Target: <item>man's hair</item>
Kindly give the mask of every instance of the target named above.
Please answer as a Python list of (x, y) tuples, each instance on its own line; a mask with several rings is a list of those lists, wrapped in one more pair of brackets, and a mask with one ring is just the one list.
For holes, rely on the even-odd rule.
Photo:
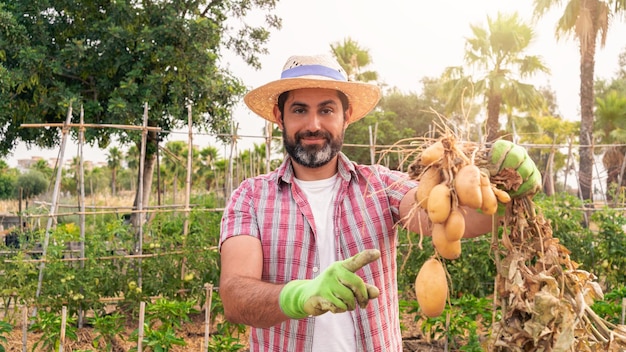
[[(284, 109), (285, 103), (291, 91), (287, 91), (280, 94), (277, 100), (277, 105), (281, 114), (281, 119), (285, 118), (284, 117)], [(344, 114), (344, 119), (345, 117), (345, 113), (349, 107), (349, 101), (347, 96), (342, 92), (338, 90), (336, 90), (338, 96), (342, 105), (342, 107)]]

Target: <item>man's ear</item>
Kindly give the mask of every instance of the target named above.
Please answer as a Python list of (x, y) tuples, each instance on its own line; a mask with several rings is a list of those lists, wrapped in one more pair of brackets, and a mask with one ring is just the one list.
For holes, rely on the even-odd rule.
[(344, 114), (344, 130), (346, 130), (349, 124), (348, 120), (349, 121), (350, 121), (353, 109), (352, 110), (352, 105), (349, 105), (348, 110), (347, 108)]
[(273, 114), (275, 118), (275, 120), (278, 126), (281, 131), (283, 130), (283, 119), (279, 109), (277, 105), (274, 105), (273, 110)]

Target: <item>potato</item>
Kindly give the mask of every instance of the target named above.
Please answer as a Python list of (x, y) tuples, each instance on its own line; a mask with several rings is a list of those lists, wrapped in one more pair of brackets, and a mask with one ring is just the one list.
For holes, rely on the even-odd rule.
[(415, 199), (417, 204), (422, 208), (426, 210), (428, 209), (428, 197), (433, 187), (440, 183), (442, 179), (441, 174), (439, 169), (435, 168), (428, 168), (421, 176), (419, 180), (419, 184), (415, 194)]
[(469, 164), (461, 167), (454, 178), (454, 188), (456, 192), (459, 204), (462, 205), (467, 206), (473, 209), (480, 209), (482, 202), (482, 195), (480, 187), (480, 169), (475, 165)]
[(428, 166), (434, 163), (439, 161), (444, 155), (444, 147), (441, 141), (437, 141), (422, 151), (420, 155), (420, 161), (419, 161), (422, 166)]
[(437, 317), (442, 313), (445, 307), (448, 296), (448, 285), (445, 271), (441, 262), (434, 258), (430, 258), (421, 267), (415, 280), (415, 289), (417, 300), (422, 311), (429, 317)]
[(434, 224), (432, 231), (432, 241), (433, 245), (437, 251), (442, 257), (446, 259), (453, 260), (459, 258), (461, 254), (461, 240), (449, 241), (446, 236), (445, 224)]
[(482, 203), (480, 208), (483, 213), (487, 215), (492, 215), (496, 213), (498, 208), (498, 201), (489, 181), (489, 176), (482, 171), (480, 175), (481, 179), (481, 186), (480, 186), (482, 198)]
[(511, 201), (511, 197), (506, 191), (499, 189), (494, 186), (492, 186), (492, 189), (495, 195), (499, 202), (505, 204), (510, 202)]
[(428, 200), (428, 210), (427, 208), (429, 219), (434, 223), (444, 223), (448, 217), (450, 213), (451, 209), (451, 196), (449, 187), (446, 185), (441, 183), (433, 187), (429, 195)]
[(451, 242), (460, 240), (463, 236), (465, 231), (465, 219), (462, 213), (457, 209), (453, 209), (450, 213), (444, 225), (445, 227), (445, 235), (447, 240)]

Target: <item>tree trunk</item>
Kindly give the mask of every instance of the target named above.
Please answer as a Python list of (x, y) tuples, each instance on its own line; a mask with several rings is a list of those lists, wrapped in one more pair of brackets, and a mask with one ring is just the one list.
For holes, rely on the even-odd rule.
[(502, 97), (497, 94), (493, 94), (488, 97), (487, 108), (487, 119), (486, 123), (487, 133), (487, 142), (491, 142), (498, 138), (500, 129), (499, 118)]
[(112, 196), (116, 196), (116, 169), (114, 168), (113, 167), (111, 171), (112, 173), (111, 182), (111, 186)]
[[(156, 161), (156, 155), (155, 151), (158, 149), (156, 134), (153, 130), (148, 133), (145, 157), (143, 175), (142, 207), (144, 209), (149, 205), (152, 183)], [(138, 213), (133, 212), (130, 221), (133, 227), (136, 229), (140, 226), (139, 220), (140, 218)], [(139, 202), (139, 187), (137, 187), (133, 204), (133, 209), (137, 211)], [(137, 185), (140, 185), (139, 178), (141, 174), (138, 170)]]
[(580, 75), (581, 79), (580, 92), (581, 124), (580, 135), (579, 139), (580, 143), (580, 163), (579, 170), (580, 194), (583, 200), (593, 200), (592, 194), (593, 176), (593, 142), (592, 138), (593, 134), (594, 116), (593, 110), (594, 104), (594, 77), (596, 34), (594, 31), (587, 36), (587, 45), (580, 45), (581, 54)]

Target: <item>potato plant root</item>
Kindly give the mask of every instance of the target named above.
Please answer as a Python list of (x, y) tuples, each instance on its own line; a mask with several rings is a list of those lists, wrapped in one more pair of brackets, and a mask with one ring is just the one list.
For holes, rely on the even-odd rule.
[[(596, 277), (571, 260), (569, 256), (570, 251), (552, 236), (552, 227), (533, 202), (531, 194), (511, 199), (500, 193), (516, 191), (522, 183), (520, 175), (513, 169), (494, 170), (490, 161), (490, 145), (459, 141), (448, 131), (440, 138), (428, 140), (423, 144), (423, 150), (434, 150), (429, 146), (436, 145), (439, 158), (435, 160), (430, 152), (427, 162), (422, 162), (419, 154), (409, 168), (409, 176), (418, 182), (424, 175), (436, 173), (442, 176), (440, 182), (450, 188), (452, 209), (456, 209), (460, 204), (459, 192), (475, 192), (480, 189), (480, 184), (465, 184), (466, 179), (455, 179), (460, 169), (468, 166), (479, 168), (483, 174), (489, 175), (490, 186), (500, 203), (500, 228), (492, 234), (492, 250), (497, 272), (495, 279), (494, 302), (501, 310), (501, 318), (497, 322), (494, 314), (487, 350), (492, 351), (626, 351), (626, 325), (614, 325), (598, 316), (590, 307), (595, 300), (602, 299), (603, 293)], [(421, 211), (426, 211), (425, 207), (417, 202), (412, 216)], [(436, 204), (438, 200), (429, 199), (427, 204)], [(472, 208), (480, 210), (480, 204), (473, 204)], [(431, 229), (434, 225), (431, 220), (428, 225)], [(440, 252), (439, 260), (445, 261)]]

